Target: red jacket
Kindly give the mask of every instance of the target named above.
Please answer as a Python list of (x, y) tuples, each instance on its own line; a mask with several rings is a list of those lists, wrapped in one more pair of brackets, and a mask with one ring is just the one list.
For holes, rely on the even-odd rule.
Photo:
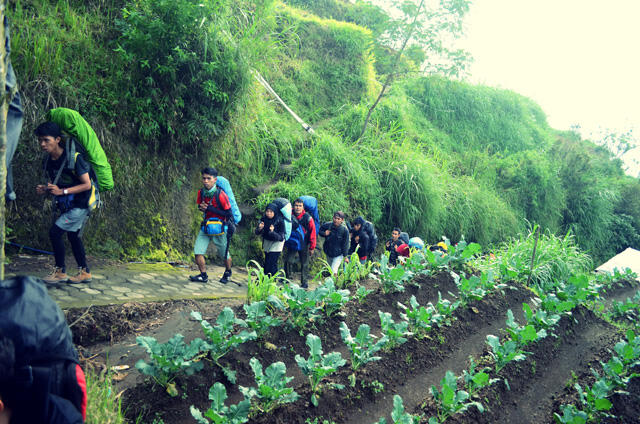
[[(228, 197), (224, 191), (220, 189), (219, 192), (219, 198), (221, 205), (217, 205), (216, 196), (210, 197), (202, 197), (202, 190), (198, 190), (197, 199), (197, 204), (199, 205), (203, 202), (207, 203), (208, 205), (221, 210), (226, 211), (230, 210), (231, 208)], [(213, 217), (221, 219), (224, 223), (227, 217), (207, 210), (205, 216), (205, 220)]]
[[(303, 225), (303, 230), (305, 234), (306, 239), (308, 234), (309, 245), (309, 249), (312, 250), (316, 248), (316, 230), (315, 223), (313, 218), (309, 213), (308, 228)], [(306, 212), (304, 209), (296, 218), (300, 221)]]

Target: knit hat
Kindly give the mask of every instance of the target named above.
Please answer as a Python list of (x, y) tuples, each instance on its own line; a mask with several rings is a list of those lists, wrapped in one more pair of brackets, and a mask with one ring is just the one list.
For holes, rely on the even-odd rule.
[(277, 212), (278, 210), (278, 209), (275, 203), (269, 203), (266, 207), (265, 209), (269, 209), (273, 211), (273, 212)]

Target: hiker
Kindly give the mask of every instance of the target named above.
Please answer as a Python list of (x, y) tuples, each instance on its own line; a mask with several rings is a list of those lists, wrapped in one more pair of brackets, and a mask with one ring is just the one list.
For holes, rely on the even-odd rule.
[[(199, 268), (200, 274), (188, 277), (191, 281), (204, 283), (208, 282), (208, 275), (206, 271), (205, 255), (211, 240), (216, 247), (218, 256), (223, 259), (225, 270), (219, 282), (223, 284), (227, 284), (232, 274), (232, 263), (229, 251), (229, 242), (235, 228), (232, 218), (232, 212), (229, 198), (225, 191), (217, 186), (218, 172), (214, 167), (204, 167), (201, 172), (203, 187), (197, 192), (197, 202), (199, 210), (203, 213), (204, 219), (194, 245), (195, 262)], [(215, 222), (218, 226), (219, 234), (207, 234), (207, 225)]]
[(304, 202), (302, 198), (297, 198), (293, 204), (293, 214), (298, 223), (301, 227), (304, 233), (304, 237), (298, 251), (291, 247), (286, 247), (283, 259), (286, 278), (291, 279), (292, 274), (291, 269), (292, 263), (297, 253), (301, 266), (301, 288), (309, 288), (307, 283), (309, 268), (309, 259), (312, 255), (316, 246), (317, 237), (316, 236), (316, 223), (314, 219), (304, 208)]
[[(49, 182), (45, 185), (41, 184), (36, 186), (36, 192), (41, 195), (48, 193), (54, 196), (56, 207), (59, 215), (50, 229), (49, 233), (55, 259), (55, 266), (53, 272), (43, 279), (47, 282), (52, 283), (62, 282), (79, 283), (90, 282), (92, 278), (86, 259), (85, 249), (81, 239), (81, 231), (89, 216), (88, 203), (91, 194), (92, 184), (89, 174), (90, 166), (80, 153), (76, 154), (74, 168), (66, 166), (68, 162), (66, 150), (61, 143), (63, 134), (61, 129), (56, 123), (47, 121), (41, 124), (34, 131), (42, 150), (47, 154), (45, 159), (44, 170)], [(79, 270), (77, 275), (70, 278), (66, 275), (65, 256), (65, 247), (62, 237), (66, 232)]]
[(401, 228), (396, 227), (392, 230), (391, 237), (385, 244), (387, 252), (389, 250), (389, 263), (395, 266), (397, 263), (398, 253), (396, 249), (404, 243), (400, 238), (401, 232)]
[[(366, 262), (368, 254), (370, 250), (370, 241), (369, 236), (363, 227), (366, 222), (362, 216), (358, 216), (352, 223), (352, 228), (350, 232), (351, 235), (349, 253), (349, 258), (353, 252), (357, 252), (362, 265)], [(348, 262), (348, 256), (345, 260)]]
[(256, 235), (261, 235), (263, 239), (263, 248), (265, 256), (263, 268), (265, 274), (270, 277), (276, 274), (278, 270), (278, 260), (284, 246), (285, 236), (285, 227), (284, 222), (281, 216), (277, 214), (278, 208), (275, 203), (271, 203), (266, 207), (264, 215), (261, 218), (255, 232)]
[(15, 348), (12, 340), (0, 335), (0, 424), (30, 424), (34, 423), (51, 424), (83, 424), (82, 415), (70, 401), (60, 396), (52, 394), (45, 388), (33, 388), (25, 389), (21, 377), (20, 372), (16, 373), (15, 366)]
[(332, 222), (326, 222), (320, 227), (319, 234), (325, 238), (323, 246), (323, 250), (327, 258), (329, 264), (334, 275), (336, 274), (343, 258), (348, 255), (350, 242), (349, 231), (344, 224), (345, 215), (341, 210), (334, 213)]
[(86, 382), (83, 371), (78, 362), (78, 354), (72, 342), (72, 335), (63, 312), (48, 294), (42, 281), (33, 277), (17, 277), (0, 282), (0, 423), (23, 424), (41, 423), (46, 424), (81, 424), (86, 416), (87, 404)]

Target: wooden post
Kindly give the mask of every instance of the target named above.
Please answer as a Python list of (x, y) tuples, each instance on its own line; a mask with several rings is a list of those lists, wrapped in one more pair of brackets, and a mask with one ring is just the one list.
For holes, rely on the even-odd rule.
[(6, 10), (6, 0), (0, 0), (0, 88), (2, 91), (0, 109), (0, 280), (4, 280), (5, 247), (6, 211), (5, 202), (7, 169), (6, 164), (6, 129), (8, 106), (7, 96), (5, 92), (7, 67), (6, 48), (6, 38), (4, 22)]

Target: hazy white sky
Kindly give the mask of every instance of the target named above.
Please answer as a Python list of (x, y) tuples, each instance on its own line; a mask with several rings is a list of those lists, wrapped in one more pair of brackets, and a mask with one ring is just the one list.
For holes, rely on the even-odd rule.
[(551, 127), (567, 130), (571, 124), (578, 124), (589, 131), (601, 127), (622, 130), (635, 128), (636, 138), (640, 129), (640, 0), (475, 0), (466, 18), (467, 30), (464, 45), (473, 55), (474, 63), (471, 69), (471, 82), (510, 89), (531, 98), (539, 104), (547, 114)]

